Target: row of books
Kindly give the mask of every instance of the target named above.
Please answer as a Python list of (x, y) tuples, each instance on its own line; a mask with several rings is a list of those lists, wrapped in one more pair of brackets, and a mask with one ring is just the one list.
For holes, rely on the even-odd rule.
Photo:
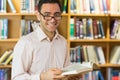
[(1, 55), (0, 60), (0, 65), (6, 65), (11, 64), (12, 59), (13, 57), (13, 53), (12, 55), (13, 51), (14, 50), (9, 49), (11, 50), (7, 50)]
[(22, 19), (21, 22), (21, 36), (28, 34), (34, 30), (39, 26), (39, 22), (32, 20), (28, 20)]
[(110, 63), (115, 64), (120, 64), (120, 45), (118, 46), (114, 46), (111, 51), (110, 56)]
[(70, 57), (71, 63), (76, 63), (76, 62), (80, 63), (85, 62), (92, 62), (98, 64), (105, 64), (106, 63), (104, 55), (104, 52), (101, 46), (89, 45), (83, 45), (81, 46), (77, 46), (73, 48), (70, 48)]
[(37, 11), (37, 5), (39, 1), (40, 0), (21, 0), (20, 5), (20, 12), (23, 13), (34, 13), (35, 11), (36, 9)]
[(70, 39), (92, 39), (105, 38), (104, 30), (102, 22), (102, 20), (97, 20), (90, 18), (86, 19), (88, 18), (84, 18), (80, 19), (76, 17), (72, 17), (71, 19), (70, 17)]
[(120, 69), (108, 68), (107, 67), (108, 74), (107, 72), (108, 76), (108, 80), (120, 80)]
[[(23, 13), (34, 13), (36, 9), (37, 11), (38, 8), (37, 7), (39, 0), (21, 0), (20, 5), (21, 3), (20, 7), (21, 5), (20, 12)], [(60, 0), (62, 6), (63, 12), (63, 13), (67, 13), (67, 8), (68, 0)]]
[(120, 14), (120, 1), (118, 0), (70, 0), (70, 9), (71, 13), (78, 14)]
[(1, 17), (0, 22), (0, 39), (7, 39), (8, 37), (8, 19), (4, 18), (3, 20)]
[(15, 13), (16, 13), (16, 10), (12, 1), (13, 0), (0, 0), (0, 13), (6, 13), (7, 11), (7, 1), (9, 5), (9, 7), (10, 7), (12, 12)]
[(110, 38), (113, 39), (120, 39), (120, 19), (115, 19), (111, 21), (111, 23), (110, 28), (111, 26), (110, 31), (111, 29), (110, 34)]
[(9, 79), (10, 74), (9, 73), (10, 69), (0, 69), (0, 80), (10, 80), (10, 77)]
[(101, 71), (99, 70), (95, 70), (97, 71), (88, 72), (87, 74), (83, 75), (83, 77), (79, 80), (105, 80)]

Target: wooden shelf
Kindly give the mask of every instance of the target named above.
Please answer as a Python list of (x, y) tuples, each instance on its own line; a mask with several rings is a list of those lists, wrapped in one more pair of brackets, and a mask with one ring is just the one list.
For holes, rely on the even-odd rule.
[(20, 39), (0, 39), (0, 42), (16, 42)]
[(2, 66), (1, 64), (0, 69), (11, 68), (11, 65)]
[(102, 64), (104, 65), (100, 64), (97, 66), (102, 67), (120, 67), (120, 64)]
[(79, 16), (86, 17), (84, 16), (95, 17), (108, 17), (110, 15), (108, 14), (69, 14), (72, 16)]
[(20, 16), (22, 14), (18, 13), (0, 13), (0, 16)]
[(79, 39), (77, 40), (70, 40), (70, 42), (108, 42), (110, 40), (106, 39), (92, 39), (94, 40), (86, 39)]

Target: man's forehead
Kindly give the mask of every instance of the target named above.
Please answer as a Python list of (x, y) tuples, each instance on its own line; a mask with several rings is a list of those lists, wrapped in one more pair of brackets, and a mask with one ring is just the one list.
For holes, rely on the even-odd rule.
[(60, 11), (60, 7), (59, 6), (57, 3), (46, 3), (42, 5), (41, 10), (44, 11), (55, 11), (53, 10), (57, 11)]

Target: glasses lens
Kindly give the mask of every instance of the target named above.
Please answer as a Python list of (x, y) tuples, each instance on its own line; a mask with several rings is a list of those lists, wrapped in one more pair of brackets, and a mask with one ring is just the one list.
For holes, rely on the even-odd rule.
[(45, 20), (51, 20), (53, 18), (56, 20), (60, 20), (61, 18), (61, 16), (45, 16)]

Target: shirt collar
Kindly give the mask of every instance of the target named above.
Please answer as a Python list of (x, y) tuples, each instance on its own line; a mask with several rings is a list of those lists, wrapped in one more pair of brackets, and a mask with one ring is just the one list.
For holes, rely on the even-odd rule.
[[(41, 41), (48, 38), (48, 36), (44, 33), (40, 27), (39, 27), (36, 29), (37, 33), (38, 39)], [(55, 39), (59, 38), (60, 35), (56, 29), (56, 33), (53, 39)]]

